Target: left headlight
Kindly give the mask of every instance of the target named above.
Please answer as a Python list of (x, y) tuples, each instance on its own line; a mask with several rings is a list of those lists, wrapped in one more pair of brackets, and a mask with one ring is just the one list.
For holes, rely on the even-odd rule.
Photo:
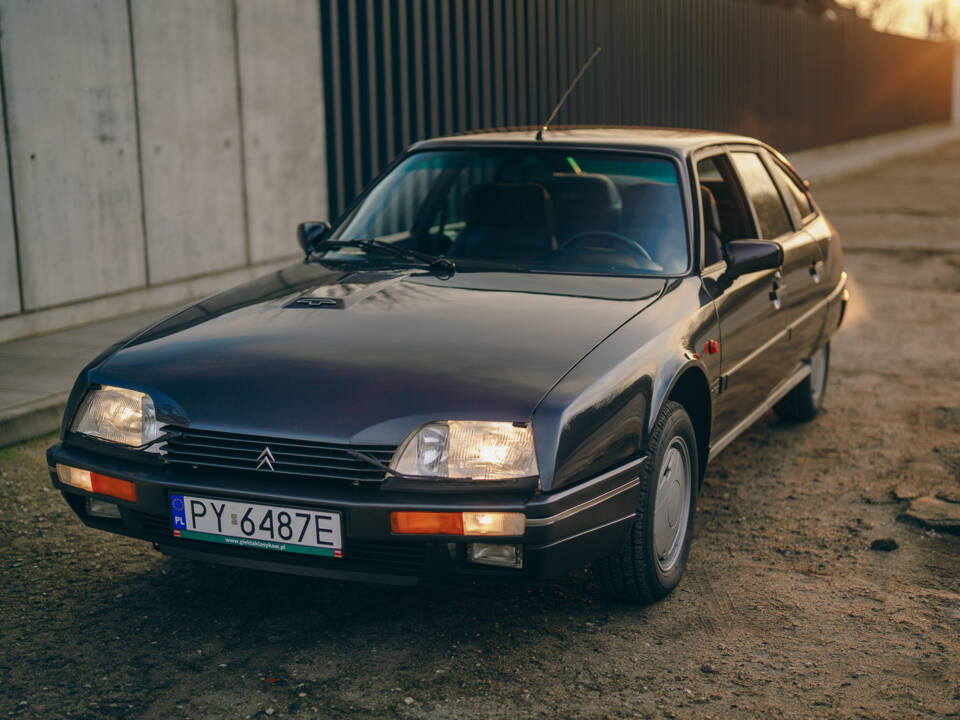
[(404, 443), (391, 466), (396, 473), (407, 476), (481, 480), (505, 480), (537, 476), (538, 470), (532, 428), (529, 424), (522, 425), (508, 422), (468, 421), (446, 421), (427, 424), (412, 434)]
[(140, 447), (159, 438), (161, 433), (157, 422), (153, 400), (149, 395), (133, 390), (112, 386), (102, 386), (89, 392), (84, 399), (78, 411), (72, 426), (74, 432), (116, 443), (136, 447)]

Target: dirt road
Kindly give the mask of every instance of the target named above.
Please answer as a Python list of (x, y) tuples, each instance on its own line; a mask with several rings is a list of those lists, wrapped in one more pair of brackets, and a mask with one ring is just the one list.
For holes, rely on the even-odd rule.
[[(571, 717), (655, 718), (960, 717), (960, 537), (897, 519), (909, 506), (891, 494), (960, 496), (960, 144), (816, 190), (816, 196), (844, 237), (854, 296), (848, 319), (834, 345), (826, 412), (809, 426), (785, 427), (770, 414), (711, 464), (698, 509), (696, 538), (685, 581), (670, 599), (646, 610), (606, 602), (586, 571), (539, 585), (472, 584), (396, 590), (263, 574), (164, 559), (143, 543), (85, 530), (49, 485), (41, 455), (49, 439), (0, 451), (0, 490), (6, 498), (0, 516), (0, 717), (397, 717), (402, 718)], [(891, 552), (870, 550), (872, 541), (890, 537), (900, 546)]]

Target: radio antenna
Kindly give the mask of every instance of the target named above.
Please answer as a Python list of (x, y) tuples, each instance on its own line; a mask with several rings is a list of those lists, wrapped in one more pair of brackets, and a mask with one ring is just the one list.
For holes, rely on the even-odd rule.
[(586, 71), (600, 53), (602, 48), (598, 46), (590, 57), (586, 61), (563, 94), (547, 119), (539, 129), (536, 135), (536, 140), (539, 141), (543, 140), (543, 135), (553, 120)]

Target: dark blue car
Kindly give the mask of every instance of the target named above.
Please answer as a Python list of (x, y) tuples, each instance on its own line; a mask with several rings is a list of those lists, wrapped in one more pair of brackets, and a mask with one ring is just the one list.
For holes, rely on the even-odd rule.
[(749, 137), (667, 129), (581, 128), (551, 131), (542, 139), (525, 130), (471, 134), (416, 143), (333, 225), (305, 222), (298, 231), (306, 258), (265, 277), (195, 303), (110, 348), (84, 368), (70, 396), (59, 442), (47, 452), (53, 482), (86, 525), (152, 542), (163, 553), (193, 559), (324, 577), (405, 584), (432, 574), (541, 578), (592, 563), (602, 586), (616, 597), (649, 603), (671, 592), (684, 571), (700, 482), (707, 462), (771, 407), (786, 421), (812, 420), (821, 406), (827, 381), (830, 338), (842, 319), (847, 298), (840, 243), (801, 179), (781, 155)]

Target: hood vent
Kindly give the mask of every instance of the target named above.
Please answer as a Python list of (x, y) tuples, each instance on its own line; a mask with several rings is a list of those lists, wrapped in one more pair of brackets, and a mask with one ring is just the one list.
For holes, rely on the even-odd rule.
[(369, 273), (353, 273), (337, 284), (315, 287), (287, 304), (285, 308), (343, 309), (379, 292), (385, 288), (398, 282), (404, 278), (405, 274), (399, 274)]

